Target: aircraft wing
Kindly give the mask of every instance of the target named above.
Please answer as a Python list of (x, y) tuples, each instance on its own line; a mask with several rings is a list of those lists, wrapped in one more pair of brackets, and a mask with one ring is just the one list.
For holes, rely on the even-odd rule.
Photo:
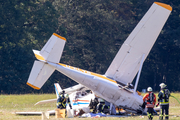
[(128, 37), (121, 47), (111, 64), (105, 74), (105, 76), (120, 82), (124, 84), (131, 83), (133, 80), (138, 71), (140, 66), (140, 62), (142, 59), (143, 53), (144, 55), (144, 60), (145, 60), (149, 53), (166, 21), (172, 10), (172, 8), (168, 5), (162, 3), (154, 2), (153, 4), (138, 24)]
[(79, 91), (89, 90), (89, 89), (85, 87), (85, 86), (81, 84), (75, 85), (73, 86), (62, 90), (62, 89), (59, 84), (60, 83), (54, 83), (56, 95), (58, 99), (59, 97), (59, 93), (63, 91), (64, 90), (66, 94), (71, 94), (72, 92)]
[(64, 90), (66, 94), (71, 94), (73, 92), (77, 91), (90, 90), (84, 86), (85, 85), (79, 84), (65, 89), (62, 90)]

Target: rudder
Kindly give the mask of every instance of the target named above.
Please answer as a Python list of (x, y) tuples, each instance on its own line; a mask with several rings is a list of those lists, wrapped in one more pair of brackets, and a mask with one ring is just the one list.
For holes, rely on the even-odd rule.
[(57, 98), (59, 98), (59, 94), (62, 90), (62, 89), (59, 84), (60, 83), (54, 83), (55, 90)]

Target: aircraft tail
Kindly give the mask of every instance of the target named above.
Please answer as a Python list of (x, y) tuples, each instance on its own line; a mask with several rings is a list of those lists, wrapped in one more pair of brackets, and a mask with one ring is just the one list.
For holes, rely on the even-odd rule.
[(59, 83), (54, 83), (55, 90), (57, 98), (59, 98), (59, 93), (62, 92), (62, 88), (60, 87)]
[(59, 63), (64, 47), (66, 40), (66, 39), (54, 33), (53, 34), (51, 37), (42, 49), (41, 51), (33, 50), (34, 53), (37, 59), (41, 61), (35, 61), (30, 74), (29, 78), (27, 82), (27, 85), (31, 86), (32, 88), (37, 89), (39, 90), (44, 84), (54, 71), (56, 69), (51, 66), (45, 63), (47, 62), (47, 61), (55, 63)]

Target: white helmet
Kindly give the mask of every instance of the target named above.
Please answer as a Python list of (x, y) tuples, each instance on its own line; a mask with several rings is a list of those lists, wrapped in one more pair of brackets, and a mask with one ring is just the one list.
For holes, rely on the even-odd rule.
[(100, 98), (97, 100), (100, 102), (105, 102), (104, 99)]
[(159, 86), (161, 87), (161, 89), (165, 88), (167, 86), (163, 83), (162, 82)]
[(70, 95), (66, 94), (66, 98), (70, 97), (68, 96)]
[(152, 88), (150, 87), (148, 87), (147, 90), (148, 92), (152, 92)]

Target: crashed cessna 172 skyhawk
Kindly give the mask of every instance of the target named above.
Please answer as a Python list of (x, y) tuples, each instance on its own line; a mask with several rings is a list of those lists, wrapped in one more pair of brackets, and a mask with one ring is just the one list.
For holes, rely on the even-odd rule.
[[(40, 89), (50, 76), (56, 70), (67, 76), (73, 80), (85, 86), (94, 92), (95, 94), (109, 102), (124, 109), (129, 112), (137, 113), (142, 108), (140, 107), (143, 103), (142, 97), (138, 95), (136, 91), (137, 87), (142, 66), (152, 47), (155, 42), (172, 10), (171, 6), (158, 2), (154, 2), (150, 8), (131, 33), (128, 37), (123, 44), (109, 67), (104, 75), (102, 75), (67, 65), (59, 63), (63, 50), (66, 40), (65, 38), (58, 35), (54, 33), (50, 38), (41, 51), (33, 50), (36, 57), (39, 61), (35, 61), (30, 74), (27, 84), (28, 85), (35, 89)], [(134, 87), (135, 88), (130, 87), (126, 84), (131, 84), (137, 73), (136, 81)]]

